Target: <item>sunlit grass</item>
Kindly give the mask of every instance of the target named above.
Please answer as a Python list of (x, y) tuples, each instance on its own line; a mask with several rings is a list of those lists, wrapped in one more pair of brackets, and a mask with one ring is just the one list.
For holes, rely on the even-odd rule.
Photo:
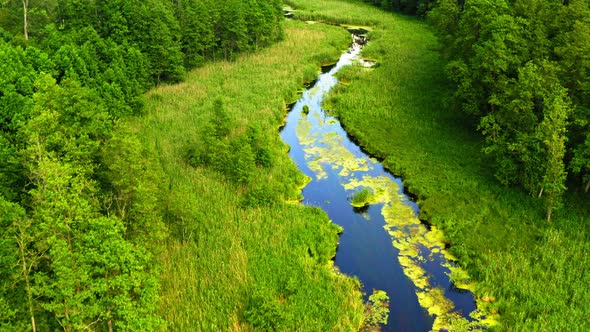
[[(135, 120), (134, 125), (145, 143), (154, 146), (169, 182), (166, 200), (166, 217), (172, 236), (162, 257), (163, 276), (161, 313), (168, 323), (168, 329), (176, 331), (211, 331), (263, 329), (269, 325), (278, 330), (295, 331), (355, 330), (361, 325), (363, 305), (358, 282), (336, 272), (330, 259), (335, 255), (339, 228), (331, 223), (323, 212), (297, 204), (285, 203), (300, 198), (300, 186), (306, 180), (287, 155), (287, 148), (280, 140), (278, 128), (286, 115), (285, 104), (296, 100), (304, 82), (314, 79), (319, 73), (320, 65), (333, 61), (347, 48), (350, 36), (341, 28), (285, 21), (286, 39), (271, 47), (243, 56), (232, 62), (216, 62), (191, 72), (182, 84), (157, 87), (146, 94), (147, 110), (144, 116)], [(269, 147), (272, 164), (269, 168), (257, 167), (250, 182), (242, 184), (233, 183), (223, 175), (205, 166), (190, 167), (186, 156), (190, 149), (202, 147), (202, 136), (207, 135), (208, 125), (214, 117), (214, 100), (222, 100), (230, 125), (230, 139), (239, 138), (250, 125), (256, 124), (266, 133), (264, 145)], [(251, 192), (262, 198), (260, 206), (244, 205), (244, 198)]]
[[(586, 271), (590, 263), (590, 212), (587, 198), (572, 192), (552, 225), (547, 225), (544, 219), (542, 202), (523, 193), (519, 189), (500, 186), (493, 176), (493, 165), (481, 154), (482, 143), (469, 119), (459, 112), (451, 110), (445, 102), (450, 94), (441, 62), (437, 53), (438, 44), (430, 28), (425, 22), (384, 12), (362, 5), (357, 9), (352, 1), (335, 1), (289, 0), (291, 7), (306, 8), (298, 13), (304, 18), (341, 22), (351, 19), (353, 24), (369, 24), (378, 21), (363, 55), (378, 61), (379, 66), (371, 70), (359, 68), (343, 71), (344, 80), (350, 84), (337, 86), (326, 105), (338, 114), (348, 131), (374, 154), (384, 158), (387, 167), (404, 177), (405, 184), (419, 199), (422, 217), (443, 228), (459, 261), (477, 281), (476, 294), (481, 301), (487, 303), (492, 311), (499, 311), (503, 321), (501, 330), (524, 331), (550, 331), (589, 330), (590, 274)], [(395, 295), (390, 302), (395, 305)]]

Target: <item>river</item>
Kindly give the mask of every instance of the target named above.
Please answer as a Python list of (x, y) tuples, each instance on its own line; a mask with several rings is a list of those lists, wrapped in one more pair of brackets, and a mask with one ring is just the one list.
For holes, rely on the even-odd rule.
[[(301, 171), (313, 180), (303, 189), (304, 204), (322, 208), (333, 222), (343, 227), (335, 260), (335, 264), (341, 272), (359, 278), (366, 301), (375, 289), (385, 291), (390, 298), (390, 313), (387, 323), (382, 326), (382, 331), (425, 331), (446, 329), (452, 320), (472, 321), (468, 315), (476, 309), (474, 298), (467, 282), (458, 287), (448, 278), (452, 270), (458, 276), (462, 272), (453, 264), (451, 256), (443, 250), (442, 233), (435, 228), (422, 224), (418, 218), (418, 206), (403, 193), (403, 185), (401, 179), (392, 175), (375, 159), (368, 155), (348, 137), (337, 118), (327, 115), (322, 108), (322, 102), (331, 88), (338, 84), (335, 74), (343, 67), (360, 61), (361, 44), (353, 43), (351, 49), (342, 55), (338, 63), (327, 72), (320, 75), (314, 85), (308, 88), (293, 106), (287, 117), (286, 125), (281, 132), (281, 137), (291, 148), (289, 154)], [(367, 206), (355, 208), (350, 204), (354, 196), (365, 187), (370, 193)]]

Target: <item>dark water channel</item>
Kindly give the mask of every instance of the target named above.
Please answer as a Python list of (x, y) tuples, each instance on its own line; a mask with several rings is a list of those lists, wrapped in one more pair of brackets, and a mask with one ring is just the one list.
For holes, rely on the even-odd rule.
[[(334, 264), (344, 273), (358, 277), (362, 284), (366, 301), (374, 289), (384, 290), (390, 298), (390, 314), (387, 324), (383, 326), (383, 331), (425, 331), (444, 329), (438, 319), (459, 316), (465, 317), (476, 308), (472, 293), (454, 286), (447, 275), (454, 266), (442, 250), (443, 244), (437, 241), (436, 231), (429, 231), (417, 218), (418, 206), (403, 194), (402, 181), (388, 173), (378, 161), (364, 153), (355, 143), (351, 141), (337, 119), (326, 114), (321, 107), (322, 102), (329, 90), (338, 83), (333, 75), (346, 65), (364, 65), (359, 58), (361, 45), (353, 43), (350, 51), (342, 55), (338, 63), (327, 72), (320, 75), (315, 85), (306, 90), (288, 114), (286, 125), (281, 132), (282, 139), (291, 147), (290, 156), (302, 171), (313, 180), (303, 189), (304, 204), (319, 207), (326, 211), (332, 221), (343, 227)], [(360, 209), (351, 207), (351, 199), (361, 188), (369, 188), (373, 193), (372, 205)]]

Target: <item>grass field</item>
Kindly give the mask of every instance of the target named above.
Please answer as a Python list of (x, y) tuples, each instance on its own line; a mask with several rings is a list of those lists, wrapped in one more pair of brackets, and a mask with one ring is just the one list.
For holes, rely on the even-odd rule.
[(370, 42), (364, 52), (365, 57), (377, 60), (379, 65), (374, 69), (353, 68), (342, 72), (341, 77), (347, 84), (341, 84), (333, 93), (327, 104), (341, 119), (345, 127), (368, 151), (384, 159), (384, 164), (396, 174), (402, 175), (409, 191), (417, 196), (421, 207), (421, 217), (444, 229), (452, 251), (477, 283), (476, 294), (480, 301), (501, 314), (502, 325), (497, 329), (515, 331), (590, 331), (590, 292), (588, 288), (590, 281), (590, 213), (587, 197), (579, 193), (568, 193), (564, 207), (556, 213), (552, 225), (545, 222), (542, 202), (525, 194), (518, 189), (500, 186), (493, 176), (493, 165), (481, 154), (482, 140), (467, 117), (447, 107), (448, 90), (442, 63), (437, 54), (438, 43), (426, 22), (384, 12), (353, 0), (330, 0), (326, 1), (290, 0), (289, 4), (298, 10), (295, 15), (301, 19), (374, 26)]
[[(305, 81), (313, 80), (318, 75), (320, 66), (336, 60), (347, 47), (350, 38), (343, 29), (325, 25), (308, 25), (301, 22), (285, 22), (286, 38), (272, 47), (242, 56), (233, 62), (216, 62), (191, 72), (184, 83), (156, 88), (147, 94), (147, 113), (132, 124), (146, 144), (156, 150), (168, 182), (166, 217), (172, 235), (163, 256), (162, 314), (168, 323), (167, 330), (182, 331), (266, 330), (295, 331), (357, 330), (361, 326), (364, 307), (358, 282), (337, 272), (331, 259), (335, 254), (339, 230), (322, 211), (287, 202), (299, 200), (301, 186), (307, 181), (289, 158), (286, 147), (280, 140), (278, 129), (286, 114), (285, 104), (295, 100)], [(208, 151), (212, 164), (190, 165), (191, 153), (198, 156), (202, 151)], [(254, 165), (250, 155), (259, 147), (264, 153), (264, 165)], [(244, 144), (246, 151), (231, 142), (248, 142), (251, 133), (256, 133), (256, 144)], [(226, 130), (227, 138), (211, 138), (211, 131)], [(227, 150), (210, 149), (203, 143), (209, 141)]]

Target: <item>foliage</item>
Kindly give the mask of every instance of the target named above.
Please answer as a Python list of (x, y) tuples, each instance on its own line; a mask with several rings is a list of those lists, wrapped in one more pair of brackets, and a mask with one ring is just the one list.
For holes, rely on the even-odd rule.
[(355, 207), (363, 207), (370, 204), (373, 194), (372, 190), (369, 188), (363, 188), (353, 194), (351, 202), (351, 205)]
[(362, 0), (364, 1), (383, 8), (387, 10), (393, 10), (400, 13), (413, 15), (424, 16), (432, 7), (435, 2), (434, 0)]
[(588, 104), (586, 93), (582, 87), (588, 79), (587, 40), (580, 33), (590, 28), (590, 10), (586, 1), (559, 2), (555, 1), (533, 1), (493, 2), (481, 0), (466, 2), (461, 9), (455, 1), (443, 1), (429, 14), (441, 37), (443, 54), (448, 62), (447, 68), (450, 78), (457, 85), (453, 100), (455, 105), (479, 119), (479, 127), (487, 142), (483, 150), (495, 160), (498, 179), (505, 184), (519, 184), (532, 194), (541, 197), (545, 189), (549, 189), (547, 200), (548, 220), (554, 207), (553, 202), (565, 189), (567, 169), (576, 172), (569, 177), (586, 179), (584, 143), (588, 120), (585, 110)]
[[(281, 13), (277, 1), (251, 1), (246, 5), (236, 1), (232, 6), (212, 1), (85, 1), (71, 0), (25, 1), (7, 0), (0, 3), (0, 134), (0, 264), (0, 309), (3, 313), (0, 323), (1, 330), (157, 330), (166, 326), (160, 316), (160, 259), (169, 228), (177, 229), (176, 225), (166, 225), (163, 192), (168, 184), (154, 146), (145, 146), (135, 131), (124, 124), (133, 116), (144, 111), (144, 94), (149, 87), (166, 82), (176, 82), (184, 77), (186, 69), (223, 54), (232, 59), (237, 53), (269, 45), (282, 38)], [(234, 150), (231, 161), (236, 167), (223, 166), (231, 181), (247, 183), (256, 167), (271, 167), (274, 157), (265, 145), (268, 136), (254, 126), (239, 141), (225, 140), (227, 151)], [(228, 124), (218, 120), (216, 131), (229, 133)], [(195, 35), (192, 27), (196, 24), (203, 26)], [(219, 167), (228, 160), (217, 158)], [(186, 20), (185, 10), (191, 12), (192, 17)]]
[(282, 311), (280, 301), (268, 290), (260, 289), (262, 290), (255, 290), (244, 313), (245, 320), (253, 326), (254, 328), (266, 331), (275, 331), (283, 319), (281, 316)]
[(320, 64), (315, 54), (329, 54), (333, 62), (349, 44), (350, 38), (344, 29), (325, 25), (312, 25), (288, 20), (284, 25), (285, 39), (273, 46), (228, 62), (216, 62), (190, 72), (183, 84), (158, 87), (147, 93), (147, 114), (130, 122), (145, 147), (153, 147), (169, 183), (161, 196), (170, 233), (161, 262), (164, 268), (162, 292), (162, 312), (170, 330), (268, 330), (293, 331), (359, 330), (364, 305), (357, 281), (334, 271), (332, 260), (335, 254), (339, 230), (321, 210), (292, 203), (301, 199), (301, 187), (307, 180), (290, 159), (277, 131), (285, 116), (285, 104), (303, 85), (304, 72), (318, 72)]

